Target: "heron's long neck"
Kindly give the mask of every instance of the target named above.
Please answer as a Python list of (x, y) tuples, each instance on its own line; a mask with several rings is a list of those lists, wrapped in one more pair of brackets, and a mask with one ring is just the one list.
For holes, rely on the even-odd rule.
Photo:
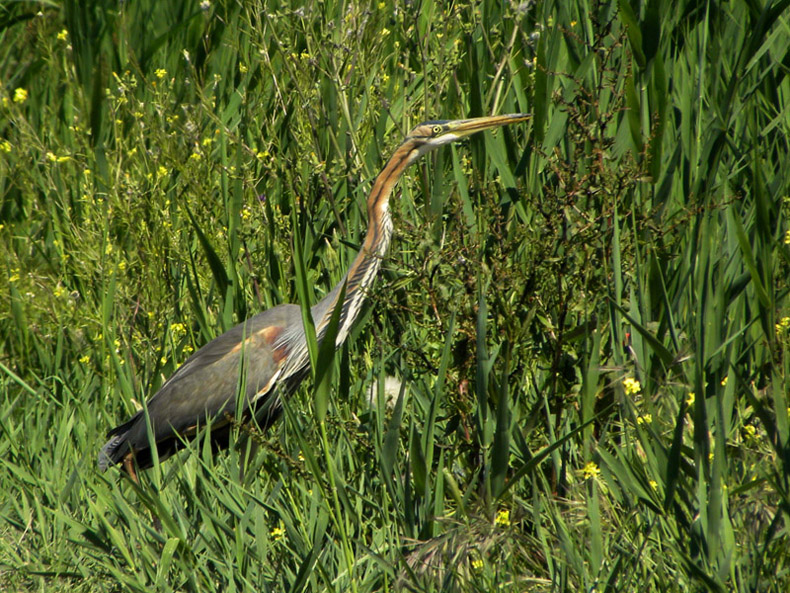
[(345, 277), (318, 303), (311, 309), (319, 339), (324, 335), (343, 285), (347, 281), (345, 297), (342, 307), (340, 325), (336, 341), (337, 346), (341, 345), (357, 317), (389, 246), (393, 228), (388, 204), (395, 185), (408, 165), (414, 161), (410, 157), (414, 148), (407, 141), (398, 148), (375, 180), (367, 203), (368, 225), (366, 236), (358, 254), (351, 265)]

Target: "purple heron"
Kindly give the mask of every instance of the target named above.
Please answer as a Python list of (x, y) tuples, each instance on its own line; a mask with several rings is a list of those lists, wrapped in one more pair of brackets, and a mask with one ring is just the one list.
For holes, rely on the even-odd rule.
[[(235, 414), (240, 383), (246, 387), (241, 408), (246, 419), (254, 416), (264, 430), (273, 423), (281, 410), (280, 399), (293, 391), (308, 372), (310, 363), (300, 307), (293, 304), (282, 304), (256, 315), (209, 342), (187, 359), (147, 403), (148, 421), (143, 410), (108, 433), (108, 440), (99, 453), (98, 466), (102, 470), (120, 462), (135, 481), (135, 464), (140, 468), (152, 467), (154, 457), (149, 443), (155, 443), (158, 458), (162, 460), (172, 455), (211, 420), (211, 440), (218, 447), (227, 447)], [(527, 114), (510, 114), (451, 121), (429, 121), (416, 126), (398, 147), (375, 180), (367, 202), (368, 226), (364, 241), (346, 276), (321, 300), (310, 308), (318, 341), (322, 341), (344, 286), (345, 290), (336, 337), (336, 348), (343, 343), (356, 319), (388, 249), (393, 228), (388, 204), (395, 185), (407, 167), (426, 153), (480, 131), (525, 121), (531, 117)], [(244, 381), (240, 381), (240, 368), (247, 372)]]

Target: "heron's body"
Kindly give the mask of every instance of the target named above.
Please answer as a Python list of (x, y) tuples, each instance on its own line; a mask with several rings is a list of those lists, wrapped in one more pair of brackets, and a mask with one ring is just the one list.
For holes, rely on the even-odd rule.
[[(149, 438), (145, 414), (141, 411), (108, 434), (110, 438), (98, 454), (100, 470), (122, 461), (133, 476), (133, 459), (141, 467), (151, 467), (153, 457), (149, 443), (155, 441), (160, 461), (171, 455), (211, 419), (212, 440), (219, 446), (227, 446), (231, 423), (236, 414), (238, 393), (245, 393), (241, 408), (247, 416), (254, 415), (264, 429), (279, 415), (280, 399), (295, 389), (309, 369), (309, 359), (300, 308), (286, 303), (258, 314), (211, 341), (190, 357), (146, 404), (153, 435)], [(367, 234), (359, 252), (344, 279), (311, 310), (319, 343), (323, 338), (343, 286), (346, 288), (336, 340), (336, 347), (342, 344), (357, 317), (389, 246), (392, 232), (389, 203), (393, 188), (405, 169), (422, 155), (442, 145), (479, 131), (526, 120), (529, 115), (515, 114), (444, 122), (427, 122), (416, 127), (397, 149), (374, 182), (367, 204), (368, 218)]]
[[(272, 392), (282, 371), (282, 365), (287, 353), (285, 347), (276, 345), (276, 340), (290, 321), (301, 318), (300, 308), (296, 305), (284, 304), (258, 314), (214, 339), (193, 354), (165, 383), (147, 403), (148, 414), (152, 425), (160, 459), (165, 459), (179, 448), (183, 438), (189, 438), (200, 427), (204, 427), (207, 419), (213, 419), (212, 438), (221, 445), (228, 438), (229, 419), (235, 416), (236, 396), (240, 388), (241, 368), (246, 370), (244, 391), (247, 402), (257, 405), (264, 403), (266, 396)], [(143, 468), (151, 467), (152, 461), (144, 413), (140, 411), (127, 422), (111, 431), (109, 440), (102, 450), (99, 461), (100, 469), (121, 461), (127, 453), (134, 450), (138, 465)], [(264, 427), (269, 424), (265, 416), (259, 420)], [(271, 409), (271, 419), (276, 418), (276, 406)]]

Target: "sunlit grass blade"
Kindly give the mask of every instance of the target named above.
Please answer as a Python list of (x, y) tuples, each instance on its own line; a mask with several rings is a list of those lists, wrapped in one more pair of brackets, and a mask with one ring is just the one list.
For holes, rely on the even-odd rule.
[(494, 433), (490, 457), (490, 487), (493, 498), (498, 499), (504, 490), (506, 477), (509, 468), (510, 454), (510, 405), (509, 382), (507, 378), (510, 371), (511, 353), (511, 346), (507, 343), (504, 364), (499, 382), (500, 386), (496, 406), (496, 427)]
[(224, 266), (211, 242), (196, 220), (189, 206), (184, 202), (183, 209), (188, 217), (197, 236), (204, 253), (208, 261), (212, 274), (220, 295), (224, 297), (228, 297), (231, 284)]

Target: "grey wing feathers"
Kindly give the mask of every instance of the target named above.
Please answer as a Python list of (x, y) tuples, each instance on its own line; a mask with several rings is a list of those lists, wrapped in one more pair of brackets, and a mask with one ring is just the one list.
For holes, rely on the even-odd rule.
[[(234, 414), (242, 367), (246, 372), (245, 409), (252, 402), (272, 392), (279, 381), (288, 378), (281, 376), (283, 363), (288, 350), (277, 339), (294, 319), (301, 321), (299, 306), (281, 305), (257, 315), (216, 338), (197, 351), (169, 378), (147, 404), (148, 412), (156, 443), (168, 442), (168, 446), (158, 447), (162, 460), (180, 447), (179, 437), (191, 436), (196, 426), (204, 426), (208, 419), (216, 419), (218, 425), (223, 423), (219, 417), (223, 412)], [(98, 467), (102, 471), (111, 465), (119, 462), (131, 451), (139, 452), (147, 450), (149, 446), (145, 415), (141, 410), (128, 421), (108, 433), (109, 439), (99, 452)]]
[(107, 470), (110, 466), (119, 462), (123, 455), (116, 458), (116, 452), (120, 445), (124, 443), (125, 439), (124, 435), (116, 435), (111, 438), (101, 449), (98, 456), (98, 469), (103, 472)]

